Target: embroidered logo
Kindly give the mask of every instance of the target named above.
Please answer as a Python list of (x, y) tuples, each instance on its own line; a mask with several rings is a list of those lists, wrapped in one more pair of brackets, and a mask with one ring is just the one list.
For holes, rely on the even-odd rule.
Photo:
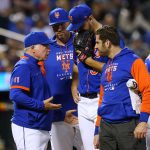
[(55, 12), (54, 14), (55, 18), (59, 18), (60, 17), (60, 13), (59, 12)]
[(70, 68), (70, 61), (68, 59), (67, 61), (62, 63), (62, 68), (65, 72), (69, 72), (68, 71)]
[(20, 79), (20, 77), (14, 77), (13, 82), (15, 83), (19, 83)]

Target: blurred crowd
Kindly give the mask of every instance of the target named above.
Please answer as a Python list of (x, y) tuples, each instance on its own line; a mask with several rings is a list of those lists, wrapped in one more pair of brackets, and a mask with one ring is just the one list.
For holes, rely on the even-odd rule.
[[(85, 2), (92, 8), (95, 18), (104, 24), (114, 25), (118, 27), (118, 28), (125, 40), (126, 46), (130, 46), (143, 60), (146, 58), (149, 53), (150, 49), (150, 0), (138, 0), (134, 1), (130, 0), (0, 0), (1, 4), (0, 5), (0, 27), (5, 29), (19, 33), (25, 35), (32, 31), (43, 31), (47, 33), (50, 38), (54, 35), (52, 29), (49, 25), (49, 19), (48, 15), (51, 10), (57, 7), (61, 7), (66, 9), (68, 11), (75, 5)], [(10, 71), (22, 52), (23, 46), (22, 42), (2, 36), (0, 36), (0, 71)]]

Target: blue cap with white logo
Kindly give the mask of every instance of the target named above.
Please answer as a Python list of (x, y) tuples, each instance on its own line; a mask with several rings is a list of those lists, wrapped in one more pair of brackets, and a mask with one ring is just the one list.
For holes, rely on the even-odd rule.
[(72, 31), (74, 31), (78, 29), (82, 26), (84, 22), (92, 13), (92, 9), (85, 4), (80, 4), (80, 5), (73, 7), (69, 12), (69, 18), (71, 23), (70, 24), (67, 28), (67, 30)]
[(69, 22), (68, 13), (65, 9), (61, 8), (57, 8), (53, 10), (49, 13), (49, 19), (50, 21), (49, 25), (59, 24), (60, 23)]
[(39, 44), (48, 45), (52, 42), (47, 35), (43, 32), (31, 32), (31, 33), (25, 36), (24, 43), (24, 47), (27, 48), (25, 47), (30, 47), (30, 46)]

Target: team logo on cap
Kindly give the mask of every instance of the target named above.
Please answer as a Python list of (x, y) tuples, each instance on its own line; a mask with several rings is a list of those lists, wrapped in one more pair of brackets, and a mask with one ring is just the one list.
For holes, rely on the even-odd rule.
[(73, 21), (73, 17), (71, 16), (69, 16), (70, 23), (71, 22)]
[(55, 12), (54, 14), (55, 18), (59, 18), (60, 17), (60, 13), (59, 12)]

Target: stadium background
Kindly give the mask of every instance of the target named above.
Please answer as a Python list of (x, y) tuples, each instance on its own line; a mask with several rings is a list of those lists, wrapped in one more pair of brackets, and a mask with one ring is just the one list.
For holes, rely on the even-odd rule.
[(74, 6), (81, 3), (85, 2), (92, 8), (94, 17), (98, 20), (103, 24), (116, 25), (124, 38), (127, 46), (131, 47), (135, 52), (138, 56), (139, 55), (144, 61), (150, 52), (150, 0), (93, 0), (36, 0), (0, 0), (0, 150), (16, 150), (12, 137), (11, 133), (10, 124), (10, 120), (13, 110), (12, 105), (10, 101), (8, 96), (9, 92), (9, 81), (10, 73), (14, 65), (19, 58), (19, 57), (23, 52), (23, 44), (22, 42), (25, 35), (32, 31), (43, 31), (47, 33), (49, 37), (53, 37), (53, 32), (50, 26), (48, 25), (49, 21), (48, 12), (57, 7), (61, 7), (66, 9), (68, 11)]

